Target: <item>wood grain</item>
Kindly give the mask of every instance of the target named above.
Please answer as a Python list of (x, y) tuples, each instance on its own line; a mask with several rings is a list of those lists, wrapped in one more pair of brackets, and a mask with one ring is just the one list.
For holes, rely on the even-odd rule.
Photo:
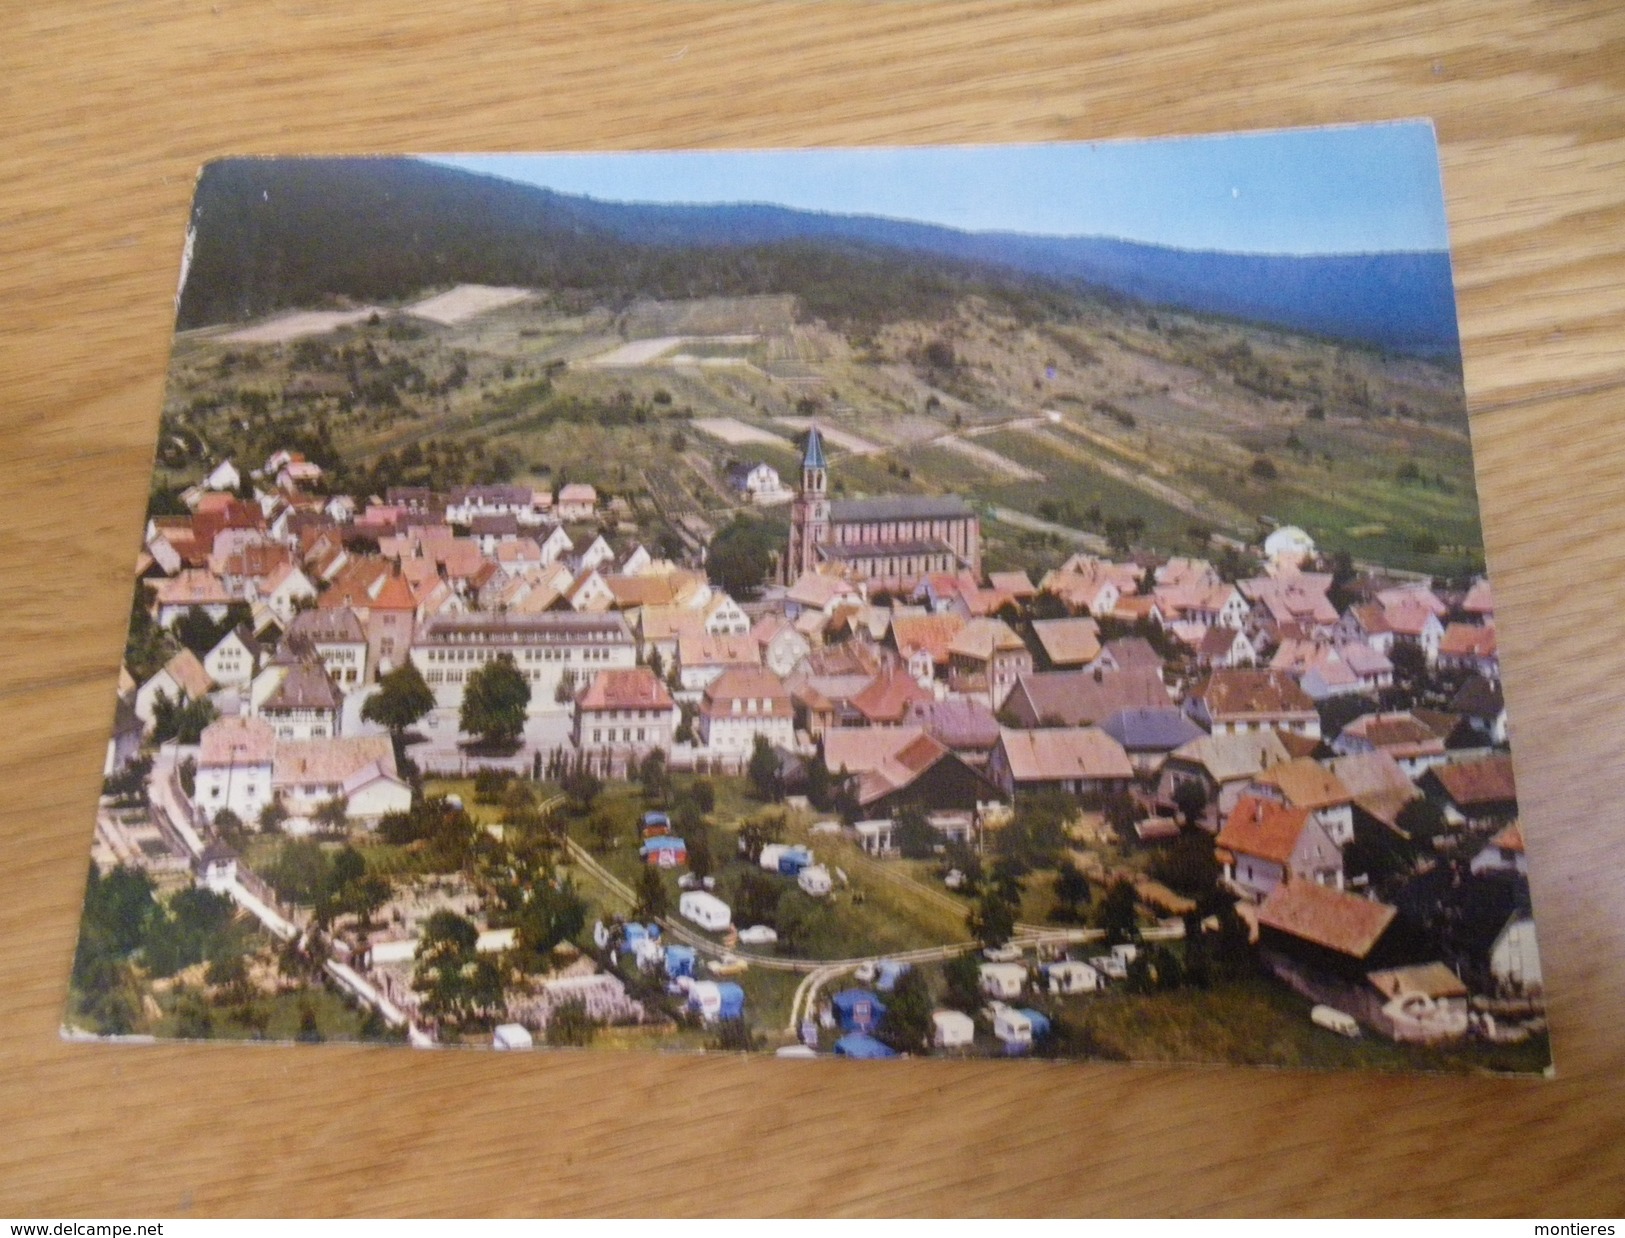
[[(365, 3), (10, 3), (0, 50), (0, 599), (0, 780), (0, 1211), (18, 1215), (492, 1213), (1340, 1213), (1589, 1214), (1625, 1212), (1625, 918), (1619, 707), (1625, 674), (1625, 506), (1618, 503), (1625, 454), (1616, 420), (1625, 385), (1625, 10), (1607, 0), (1451, 5), (1293, 0), (960, 5)], [(1128, 1067), (806, 1063), (572, 1055), (513, 1057), (337, 1048), (69, 1047), (56, 1042), (165, 363), (182, 229), (196, 167), (217, 154), (1075, 140), (1387, 119), (1430, 115), (1441, 138), (1490, 559), (1501, 604), (1509, 697), (1553, 1012), (1559, 1079), (1549, 1083)], [(686, 1147), (670, 1136), (698, 1112), (713, 1133)], [(645, 1151), (637, 1174), (613, 1152), (631, 1138)]]

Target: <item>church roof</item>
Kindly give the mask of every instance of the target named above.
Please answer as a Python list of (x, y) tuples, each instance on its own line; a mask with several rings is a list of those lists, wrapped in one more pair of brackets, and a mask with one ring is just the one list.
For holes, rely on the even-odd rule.
[(815, 423), (809, 431), (803, 459), (803, 468), (810, 469), (823, 469), (827, 468), (824, 452), (822, 437)]

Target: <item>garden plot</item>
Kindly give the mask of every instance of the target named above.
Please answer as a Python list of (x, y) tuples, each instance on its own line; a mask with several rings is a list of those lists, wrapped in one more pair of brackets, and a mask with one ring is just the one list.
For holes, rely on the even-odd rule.
[(406, 313), (446, 326), (455, 325), (493, 310), (517, 303), (534, 295), (529, 290), (520, 288), (465, 284), (407, 307)]
[[(849, 432), (820, 423), (819, 428), (821, 435), (826, 442), (857, 455), (871, 455), (883, 453), (885, 448)], [(800, 432), (805, 432), (814, 424), (814, 419), (806, 417), (776, 417), (774, 422)]]
[(384, 313), (379, 308), (369, 306), (347, 311), (300, 311), (279, 316), (221, 337), (224, 342), (236, 344), (280, 344), (310, 336), (322, 334), (369, 319), (374, 315)]
[(783, 447), (789, 446), (783, 437), (733, 418), (700, 418), (690, 422), (694, 428), (731, 446), (750, 444), (765, 444)]

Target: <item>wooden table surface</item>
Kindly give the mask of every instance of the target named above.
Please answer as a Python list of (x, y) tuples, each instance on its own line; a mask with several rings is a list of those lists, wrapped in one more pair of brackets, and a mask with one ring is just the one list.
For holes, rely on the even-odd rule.
[[(1090, 4), (565, 4), (189, 0), (119, 3), (9, 1), (0, 47), (0, 781), (0, 1213), (18, 1216), (417, 1213), (1444, 1213), (1567, 1216), (1625, 1212), (1625, 766), (1618, 751), (1625, 666), (1625, 445), (1625, 11), (1613, 0), (1408, 4), (1390, 0), (1114, 0)], [(1441, 142), (1476, 446), (1560, 1078), (1551, 1082), (1067, 1065), (840, 1064), (602, 1055), (503, 1056), (353, 1048), (64, 1046), (57, 1040), (161, 394), (184, 221), (198, 164), (217, 154), (999, 142), (1153, 135), (1432, 116)]]

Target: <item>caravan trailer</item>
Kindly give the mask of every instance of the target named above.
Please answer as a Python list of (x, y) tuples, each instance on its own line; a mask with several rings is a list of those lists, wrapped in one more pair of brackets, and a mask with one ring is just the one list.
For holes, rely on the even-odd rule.
[(679, 900), (679, 911), (682, 917), (710, 931), (719, 932), (727, 928), (731, 920), (731, 911), (728, 905), (710, 893), (690, 890), (682, 893)]

